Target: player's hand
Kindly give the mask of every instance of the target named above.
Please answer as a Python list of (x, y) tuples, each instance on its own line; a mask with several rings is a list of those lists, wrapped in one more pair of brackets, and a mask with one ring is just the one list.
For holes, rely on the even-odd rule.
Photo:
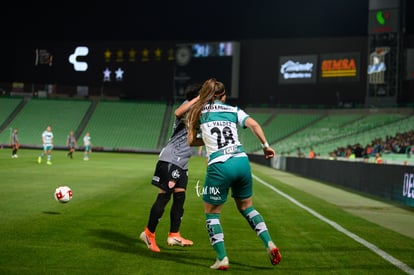
[(265, 154), (265, 158), (268, 159), (273, 158), (275, 156), (275, 152), (274, 149), (273, 149), (270, 147), (265, 147), (267, 148), (263, 148), (264, 154)]

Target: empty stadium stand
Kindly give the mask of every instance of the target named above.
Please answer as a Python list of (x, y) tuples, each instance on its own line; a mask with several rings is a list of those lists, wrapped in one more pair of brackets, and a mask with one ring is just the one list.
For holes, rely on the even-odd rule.
[[(158, 152), (170, 137), (174, 118), (174, 110), (180, 103), (168, 104), (164, 102), (119, 101), (96, 99), (54, 99), (11, 97), (0, 97), (0, 144), (9, 145), (11, 129), (15, 127), (19, 128), (21, 142), (23, 146), (37, 148), (41, 146), (41, 134), (47, 125), (51, 125), (55, 136), (55, 144), (58, 149), (64, 147), (67, 135), (71, 130), (75, 131), (79, 145), (82, 145), (81, 139), (87, 131), (91, 133), (93, 147), (99, 150), (118, 151)], [(414, 129), (414, 108), (340, 109), (329, 109), (251, 108), (244, 109), (262, 125), (269, 142), (276, 150), (279, 155), (296, 155), (298, 147), (306, 154), (312, 147), (319, 157), (328, 157), (330, 152), (339, 147), (358, 143), (364, 146), (377, 138), (383, 138)], [(240, 138), (247, 152), (251, 154), (261, 154), (260, 144), (250, 130), (239, 131)], [(399, 159), (400, 155), (391, 157)]]
[[(46, 129), (47, 125), (51, 125), (54, 135), (54, 139), (56, 147), (65, 146), (67, 134), (72, 130), (75, 131), (78, 127), (88, 108), (91, 103), (89, 100), (47, 99), (32, 98), (27, 100), (27, 104), (15, 115), (10, 111), (6, 119), (10, 117), (14, 118), (6, 125), (4, 130), (0, 132), (0, 142), (8, 144), (10, 137), (8, 129), (17, 127), (19, 130), (19, 135), (20, 141), (23, 145), (31, 147), (41, 147), (41, 134)], [(0, 102), (7, 101), (7, 98), (1, 98)]]
[(84, 130), (82, 135), (88, 130), (91, 134), (93, 147), (101, 147), (105, 150), (114, 150), (118, 151), (127, 150), (154, 150), (158, 149), (158, 143), (163, 126), (164, 118), (167, 107), (167, 103), (149, 102), (130, 102), (118, 101), (114, 102), (108, 101), (100, 101)]

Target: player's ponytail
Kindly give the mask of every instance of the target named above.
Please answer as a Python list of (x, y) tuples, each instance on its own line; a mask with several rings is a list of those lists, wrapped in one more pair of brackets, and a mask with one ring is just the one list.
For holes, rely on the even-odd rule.
[(224, 95), (225, 91), (223, 83), (217, 81), (213, 78), (212, 78), (205, 81), (202, 86), (199, 93), (200, 98), (192, 107), (189, 111), (186, 117), (186, 122), (189, 132), (196, 131), (199, 125), (199, 120), (202, 108), (208, 103), (212, 104), (216, 100), (219, 95), (220, 98)]

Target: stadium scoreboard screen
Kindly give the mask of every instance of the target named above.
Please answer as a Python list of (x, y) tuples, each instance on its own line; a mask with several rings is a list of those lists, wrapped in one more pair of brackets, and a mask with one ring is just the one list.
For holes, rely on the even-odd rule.
[(177, 45), (176, 50), (176, 65), (174, 75), (176, 98), (184, 97), (184, 91), (186, 86), (190, 83), (201, 83), (210, 78), (215, 78), (219, 81), (225, 84), (227, 93), (229, 98), (238, 98), (239, 69), (240, 47), (238, 42), (214, 42), (212, 43), (204, 43), (182, 44)]

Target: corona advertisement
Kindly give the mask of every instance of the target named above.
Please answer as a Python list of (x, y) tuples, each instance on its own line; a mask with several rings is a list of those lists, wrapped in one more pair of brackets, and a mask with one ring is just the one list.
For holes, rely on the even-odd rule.
[(390, 48), (388, 47), (377, 47), (370, 55), (368, 67), (368, 72), (367, 70), (369, 84), (385, 84), (385, 74), (387, 70), (387, 64), (386, 59), (388, 52), (389, 54)]

